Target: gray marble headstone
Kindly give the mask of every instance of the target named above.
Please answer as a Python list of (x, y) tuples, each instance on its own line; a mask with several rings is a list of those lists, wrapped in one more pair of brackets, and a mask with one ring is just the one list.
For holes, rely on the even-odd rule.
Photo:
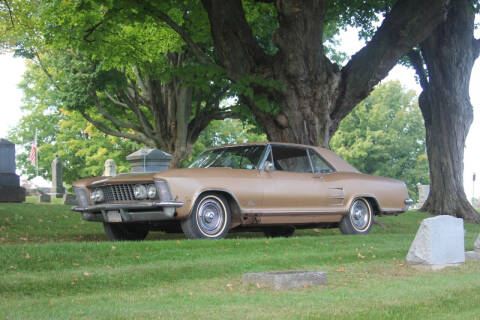
[(105, 161), (104, 168), (105, 168), (104, 171), (103, 176), (111, 176), (113, 177), (117, 175), (116, 170), (116, 164), (114, 160), (112, 159), (108, 159)]
[(465, 253), (466, 260), (480, 261), (480, 233), (474, 244), (474, 251), (469, 251)]
[(171, 155), (163, 151), (156, 149), (141, 149), (125, 157), (131, 166), (131, 172), (156, 172), (166, 170), (169, 168), (169, 164), (172, 157)]
[(51, 195), (57, 198), (62, 198), (64, 193), (65, 193), (65, 189), (63, 186), (62, 165), (62, 163), (60, 159), (59, 159), (57, 155), (52, 162), (51, 168), (52, 166), (52, 184)]
[(412, 243), (406, 258), (408, 264), (421, 269), (438, 270), (450, 266), (457, 266), (465, 263), (464, 238), (464, 234), (463, 219), (457, 218), (447, 215), (442, 215), (431, 218), (428, 218), (423, 220)]
[(25, 197), (26, 193), (24, 188), (20, 187), (20, 183), (19, 176), (15, 172), (16, 168), (15, 163), (15, 144), (12, 143), (4, 139), (0, 139), (0, 202), (21, 202), (25, 201)]

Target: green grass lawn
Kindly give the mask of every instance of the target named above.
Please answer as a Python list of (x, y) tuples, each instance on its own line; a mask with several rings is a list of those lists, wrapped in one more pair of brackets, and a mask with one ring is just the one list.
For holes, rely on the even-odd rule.
[[(82, 221), (79, 214), (71, 212), (67, 206), (51, 204), (0, 204), (0, 319), (220, 319), (480, 319), (480, 263), (467, 262), (464, 266), (433, 272), (418, 271), (405, 265), (405, 256), (421, 220), (429, 216), (421, 213), (411, 212), (395, 217), (383, 217), (378, 219), (384, 226), (376, 226), (368, 236), (342, 236), (336, 229), (298, 231), (293, 238), (265, 239), (261, 233), (233, 233), (226, 240), (213, 241), (185, 240), (182, 235), (175, 236), (152, 232), (145, 242), (108, 242), (100, 224)], [(311, 287), (287, 291), (279, 291), (242, 285), (242, 273), (250, 272), (288, 270), (326, 270), (329, 284), (323, 287)], [(466, 224), (466, 249), (471, 250), (480, 226)]]

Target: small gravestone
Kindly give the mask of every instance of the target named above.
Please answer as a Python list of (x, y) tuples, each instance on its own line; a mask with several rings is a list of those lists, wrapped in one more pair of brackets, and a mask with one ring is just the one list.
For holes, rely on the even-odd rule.
[(466, 260), (480, 261), (480, 233), (474, 244), (474, 251), (469, 251), (465, 253)]
[(431, 218), (424, 219), (419, 228), (412, 244), (406, 258), (407, 264), (419, 269), (434, 270), (439, 270), (449, 266), (457, 266), (465, 263), (464, 242), (464, 234), (463, 219), (456, 218), (448, 215), (442, 215)]
[(116, 164), (114, 160), (112, 159), (107, 159), (105, 162), (104, 167), (104, 171), (103, 176), (112, 177), (116, 176), (117, 175), (116, 170)]
[(62, 161), (58, 158), (57, 154), (54, 160), (53, 160), (51, 165), (52, 169), (52, 182), (51, 195), (57, 198), (62, 198), (64, 193), (65, 193), (65, 190), (63, 186), (62, 165)]
[(67, 193), (63, 195), (63, 204), (66, 205), (77, 205), (76, 195)]
[(419, 196), (417, 204), (415, 206), (416, 209), (420, 209), (424, 204), (428, 197), (430, 190), (430, 185), (425, 185), (417, 184), (418, 192)]
[(261, 287), (268, 287), (277, 290), (286, 290), (296, 288), (300, 288), (308, 286), (327, 285), (327, 277), (326, 272), (316, 271), (283, 271), (281, 272), (248, 273), (243, 275), (243, 284), (252, 284)]
[(131, 172), (155, 172), (167, 170), (169, 166), (172, 156), (166, 152), (156, 149), (141, 149), (125, 157), (130, 164), (131, 168)]
[(38, 202), (43, 203), (50, 203), (51, 201), (51, 196), (48, 194), (44, 193), (40, 193), (38, 196)]
[(16, 169), (15, 160), (15, 144), (12, 143), (4, 139), (0, 139), (0, 202), (24, 202), (25, 200), (26, 193), (24, 188), (20, 187), (20, 183), (19, 176), (15, 174)]

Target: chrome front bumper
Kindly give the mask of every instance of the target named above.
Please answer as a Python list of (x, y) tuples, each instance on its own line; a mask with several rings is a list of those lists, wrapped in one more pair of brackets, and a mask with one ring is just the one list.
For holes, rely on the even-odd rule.
[(175, 215), (175, 208), (183, 206), (184, 202), (170, 201), (152, 201), (150, 202), (120, 203), (108, 204), (108, 203), (82, 207), (78, 206), (72, 207), (72, 211), (82, 212), (82, 218), (87, 221), (101, 221), (115, 223), (127, 222), (155, 221), (172, 220)]

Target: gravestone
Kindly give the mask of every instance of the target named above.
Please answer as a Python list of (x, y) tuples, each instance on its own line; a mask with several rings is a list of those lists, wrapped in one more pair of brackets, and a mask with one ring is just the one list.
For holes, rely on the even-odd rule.
[(112, 159), (107, 159), (105, 162), (104, 167), (104, 171), (103, 176), (112, 177), (116, 176), (117, 175), (116, 170), (116, 164), (114, 160)]
[(449, 266), (457, 266), (465, 263), (464, 238), (464, 232), (463, 219), (457, 218), (447, 215), (441, 215), (432, 218), (428, 218), (423, 220), (412, 243), (406, 258), (407, 264), (419, 269), (434, 270), (439, 270)]
[(52, 182), (51, 195), (57, 198), (62, 198), (64, 193), (65, 193), (65, 190), (63, 186), (62, 167), (62, 163), (60, 159), (59, 159), (57, 154), (54, 160), (53, 160), (51, 165), (52, 169)]
[(466, 260), (480, 261), (480, 233), (474, 244), (474, 251), (469, 251), (465, 253)]
[(20, 183), (19, 176), (15, 172), (16, 168), (15, 161), (15, 144), (12, 143), (4, 139), (0, 139), (0, 202), (24, 202), (25, 200), (26, 193), (24, 188), (20, 187)]
[(77, 205), (76, 195), (68, 193), (65, 193), (63, 196), (63, 204), (66, 205)]
[(41, 192), (40, 193), (38, 196), (38, 202), (43, 203), (50, 203), (51, 201), (51, 196), (48, 194)]
[(415, 206), (416, 209), (420, 209), (424, 204), (428, 197), (430, 190), (430, 185), (425, 185), (417, 184), (418, 191), (419, 197), (417, 204)]
[(131, 172), (155, 172), (167, 170), (172, 157), (171, 155), (163, 151), (156, 149), (141, 149), (125, 157), (131, 166)]
[(326, 272), (316, 271), (299, 271), (264, 272), (262, 273), (248, 273), (243, 275), (243, 284), (252, 284), (261, 287), (268, 287), (277, 290), (285, 290), (304, 287), (322, 285), (327, 285), (327, 276)]

